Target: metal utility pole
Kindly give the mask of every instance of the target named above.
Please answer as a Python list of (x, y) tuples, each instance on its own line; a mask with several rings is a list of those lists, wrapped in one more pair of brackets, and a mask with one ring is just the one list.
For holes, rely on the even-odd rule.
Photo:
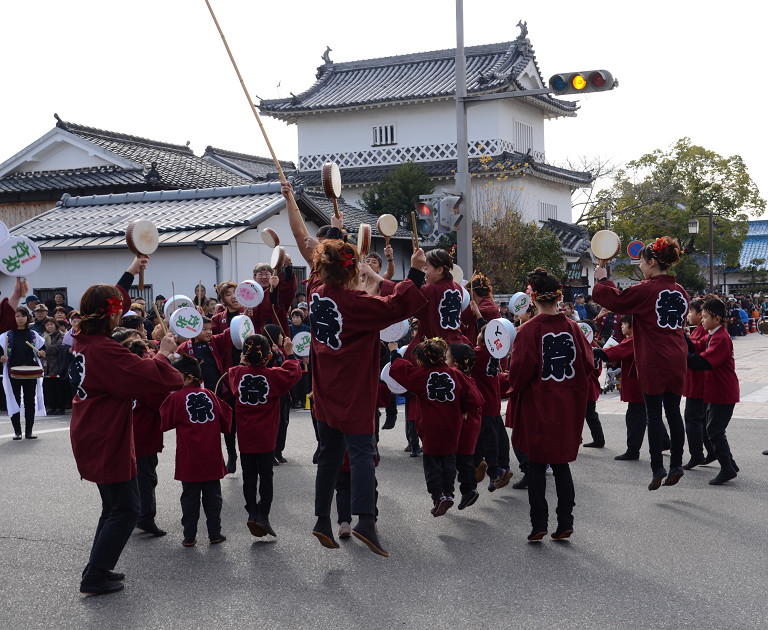
[(473, 271), (472, 240), (472, 214), (471, 181), (469, 169), (467, 120), (467, 106), (465, 100), (467, 96), (466, 67), (466, 60), (464, 52), (463, 15), (463, 0), (456, 0), (456, 18), (457, 40), (455, 68), (456, 96), (457, 146), (457, 166), (455, 175), (456, 193), (462, 196), (462, 210), (463, 220), (457, 235), (457, 250), (458, 258), (457, 262), (464, 272), (465, 277), (470, 277)]
[(709, 286), (710, 292), (714, 292), (714, 283), (713, 246), (713, 214), (711, 208), (708, 215), (709, 237)]

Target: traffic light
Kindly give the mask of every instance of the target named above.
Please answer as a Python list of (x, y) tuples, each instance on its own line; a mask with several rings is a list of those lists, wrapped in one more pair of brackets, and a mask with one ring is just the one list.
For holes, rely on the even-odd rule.
[(618, 87), (618, 80), (614, 79), (611, 73), (606, 70), (590, 70), (592, 71), (559, 73), (552, 76), (549, 81), (549, 86), (555, 95), (561, 95), (608, 91)]
[(459, 225), (464, 218), (460, 211), (461, 196), (457, 195), (445, 194), (439, 201), (439, 216), (438, 233), (449, 233), (452, 231), (458, 231)]
[(428, 200), (416, 203), (417, 219), (419, 236), (424, 237), (428, 237), (434, 232), (435, 228), (436, 205), (434, 200)]

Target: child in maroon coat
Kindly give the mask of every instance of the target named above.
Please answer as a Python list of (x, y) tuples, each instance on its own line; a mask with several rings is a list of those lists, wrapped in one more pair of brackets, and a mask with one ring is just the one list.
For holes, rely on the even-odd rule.
[[(607, 271), (599, 266), (595, 271), (596, 284), (593, 290), (593, 298), (604, 307), (619, 313), (633, 315), (634, 349), (639, 382), (646, 406), (648, 422), (648, 435), (651, 460), (652, 480), (647, 489), (656, 490), (663, 484), (669, 486), (677, 484), (684, 474), (682, 463), (685, 434), (680, 404), (685, 384), (687, 350), (685, 341), (684, 326), (690, 297), (667, 271), (680, 260), (680, 246), (676, 239), (663, 237), (648, 245), (641, 252), (640, 269), (646, 279), (642, 282), (620, 291), (607, 278)], [(669, 471), (668, 476), (662, 458), (663, 442), (662, 405), (668, 422), (671, 441)]]
[[(239, 445), (243, 476), (243, 489), (248, 517), (247, 525), (253, 536), (277, 535), (268, 522), (273, 495), (273, 480), (274, 450), (278, 435), (280, 400), (301, 378), (301, 365), (293, 356), (293, 343), (286, 337), (283, 348), (288, 357), (281, 366), (266, 367), (272, 356), (271, 342), (262, 335), (252, 335), (244, 340), (241, 364), (230, 369), (228, 375), (231, 390), (235, 393), (238, 422)], [(257, 485), (261, 500), (257, 501)]]
[(424, 470), (428, 490), (432, 497), (434, 505), (431, 512), (433, 516), (442, 516), (453, 505), (454, 487), (456, 475), (456, 455), (462, 423), (466, 414), (476, 410), (482, 403), (482, 398), (476, 388), (460, 370), (446, 366), (447, 343), (441, 339), (426, 339), (412, 350), (416, 366), (403, 359), (395, 359), (390, 368), (390, 374), (398, 383), (407, 384), (409, 391), (418, 399), (421, 415), (416, 428), (422, 441)]
[(205, 513), (210, 544), (222, 543), (226, 538), (221, 532), (221, 515), (222, 501), (220, 480), (227, 474), (220, 446), (220, 433), (228, 434), (231, 428), (231, 410), (212, 392), (200, 386), (202, 376), (199, 363), (192, 357), (185, 356), (174, 361), (173, 365), (184, 377), (184, 387), (167, 398), (160, 409), (163, 431), (175, 429), (177, 438), (175, 479), (182, 482), (181, 508), (184, 533), (183, 545), (188, 547), (195, 546), (201, 499)]
[(708, 332), (707, 338), (694, 342), (687, 338), (690, 351), (687, 361), (691, 369), (705, 371), (704, 400), (707, 405), (707, 433), (721, 468), (717, 476), (709, 481), (709, 485), (721, 485), (736, 477), (739, 469), (732, 457), (726, 434), (726, 430), (740, 395), (738, 378), (736, 374), (732, 340), (724, 324), (726, 317), (726, 308), (721, 300), (714, 298), (704, 302), (702, 313), (702, 325)]
[(577, 458), (586, 411), (589, 378), (594, 369), (592, 349), (577, 324), (558, 311), (557, 304), (563, 294), (559, 280), (542, 268), (537, 268), (528, 277), (538, 314), (518, 330), (512, 349), (510, 364), (510, 387), (517, 395), (512, 444), (528, 456), (527, 478), (532, 530), (528, 537), (529, 542), (540, 541), (547, 534), (548, 508), (546, 497), (546, 465), (550, 464), (554, 474), (557, 497), (557, 528), (551, 537), (558, 540), (570, 537), (573, 531), (573, 512), (575, 493), (569, 463)]

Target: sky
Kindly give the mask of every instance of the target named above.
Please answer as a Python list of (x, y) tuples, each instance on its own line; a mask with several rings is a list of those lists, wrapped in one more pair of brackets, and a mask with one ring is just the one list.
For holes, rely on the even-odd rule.
[[(647, 0), (643, 3), (588, 1), (513, 2), (508, 0), (463, 0), (465, 46), (511, 41), (518, 36), (517, 21), (525, 20), (544, 80), (558, 71), (609, 69), (621, 84), (613, 91), (581, 96), (578, 117), (553, 120), (544, 126), (547, 162), (557, 164), (595, 158), (618, 165), (657, 149), (667, 149), (682, 137), (724, 156), (740, 155), (765, 199), (768, 195), (768, 136), (763, 111), (768, 103), (763, 30), (768, 11), (760, 2), (737, 0), (726, 4), (709, 0)], [(208, 145), (261, 156), (270, 156), (204, 0), (132, 0), (126, 3), (85, 0), (18, 2), (0, 1), (0, 57), (3, 67), (0, 89), (0, 164), (54, 127), (54, 111), (65, 121), (189, 146), (200, 156)], [(210, 0), (251, 96), (255, 101), (299, 94), (311, 86), (326, 45), (334, 62), (342, 62), (456, 47), (456, 0), (389, 0), (383, 4), (345, 0), (270, 2), (251, 0)], [(297, 160), (297, 127), (263, 116), (262, 121), (278, 159)]]

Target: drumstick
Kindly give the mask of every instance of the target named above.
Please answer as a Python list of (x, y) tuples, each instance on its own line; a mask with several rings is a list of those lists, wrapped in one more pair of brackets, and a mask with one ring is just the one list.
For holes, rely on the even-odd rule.
[(285, 183), (286, 179), (263, 126), (256, 108), (249, 94), (227, 42), (209, 1), (205, 0), (214, 22), (222, 40), (237, 75), (249, 105), (257, 121), (278, 172), (281, 183)]
[(418, 230), (416, 218), (415, 211), (411, 211), (412, 227), (413, 225), (412, 238), (413, 249), (414, 253), (419, 247)]
[(272, 310), (275, 317), (283, 335), (285, 337), (289, 336), (286, 333), (282, 323), (276, 312), (274, 304), (272, 304)]
[(37, 349), (35, 345), (28, 341), (24, 342), (36, 353), (37, 353)]

